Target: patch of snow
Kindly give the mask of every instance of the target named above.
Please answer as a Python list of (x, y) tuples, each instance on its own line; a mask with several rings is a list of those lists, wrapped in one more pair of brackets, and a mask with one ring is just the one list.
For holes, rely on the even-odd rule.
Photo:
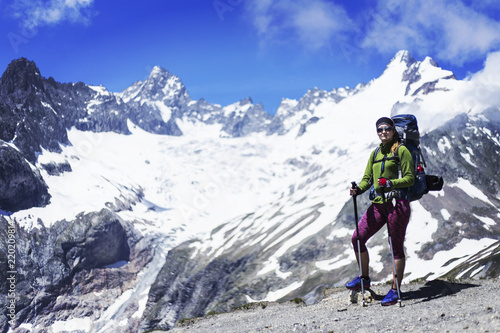
[(352, 235), (353, 231), (353, 230), (350, 229), (345, 227), (342, 227), (342, 228), (334, 230), (333, 230), (329, 236), (327, 236), (327, 240), (334, 240), (334, 238), (343, 238)]
[(82, 331), (87, 332), (91, 332), (92, 326), (92, 321), (90, 317), (79, 318), (69, 317), (71, 318), (65, 321), (55, 321), (51, 326), (51, 332), (55, 333), (59, 333), (76, 331), (80, 332)]
[(470, 154), (466, 154), (461, 152), (460, 154), (466, 161), (467, 162), (474, 167), (477, 168), (477, 166), (471, 161), (471, 157)]
[(440, 212), (441, 212), (441, 214), (445, 220), (449, 220), (449, 219), (451, 216), (452, 215), (448, 212), (449, 211), (443, 208)]
[(377, 246), (371, 246), (369, 252), (370, 250), (370, 269), (374, 271), (375, 272), (380, 272), (384, 269), (384, 265), (382, 262), (382, 256), (386, 254), (385, 252), (387, 248), (381, 245)]
[[(470, 273), (470, 277), (473, 277), (484, 269), (485, 265), (482, 265)], [(456, 276), (456, 279), (461, 279), (465, 274), (469, 272), (473, 269), (474, 269), (474, 266), (473, 266), (468, 269), (465, 270)]]
[(249, 303), (261, 302), (266, 301), (273, 302), (271, 301), (276, 301), (292, 292), (293, 291), (299, 288), (303, 285), (304, 281), (300, 282), (298, 281), (293, 283), (287, 287), (274, 291), (269, 292), (265, 298), (260, 300), (255, 300), (250, 297), (251, 296), (246, 295), (246, 298)]
[(102, 85), (98, 86), (89, 85), (88, 87), (93, 90), (102, 95), (110, 95), (110, 92), (103, 86)]
[(472, 197), (480, 200), (494, 207), (496, 207), (487, 197), (483, 192), (476, 187), (471, 184), (470, 181), (463, 178), (458, 178), (457, 182), (452, 184), (450, 184), (447, 186), (459, 188)]
[[(25, 323), (23, 323), (19, 325), (19, 328), (22, 329), (26, 330), (30, 332), (32, 332), (34, 329), (33, 324)], [(9, 331), (7, 332), (10, 332), (10, 328)]]
[(159, 111), (161, 115), (162, 119), (165, 123), (169, 121), (171, 117), (172, 113), (172, 111), (170, 107), (166, 106), (164, 102), (162, 101), (155, 101), (154, 104)]
[(344, 253), (340, 254), (334, 258), (326, 260), (318, 261), (315, 264), (316, 267), (320, 269), (325, 271), (329, 271), (337, 269), (347, 265), (352, 265), (353, 260), (355, 261), (356, 260), (355, 255), (353, 250), (349, 247)]
[(488, 217), (484, 217), (473, 214), (474, 218), (475, 217), (482, 222), (483, 222), (484, 225), (483, 225), (485, 229), (490, 230), (490, 226), (495, 226), (496, 224), (496, 222), (492, 219)]
[(51, 110), (53, 113), (57, 115), (57, 113), (51, 105), (43, 101), (41, 101), (42, 106)]
[(449, 271), (453, 267), (446, 266), (444, 265), (452, 259), (457, 259), (453, 262), (453, 266), (459, 265), (467, 260), (478, 252), (490, 246), (498, 240), (487, 238), (479, 240), (463, 239), (453, 249), (445, 251), (440, 251), (435, 254), (432, 260), (425, 260), (413, 257), (413, 255), (407, 262), (407, 272), (411, 274), (411, 279), (413, 279), (425, 276), (431, 273), (427, 278), (429, 280), (438, 278)]
[(438, 143), (438, 147), (439, 151), (443, 154), (445, 154), (447, 150), (451, 149), (451, 144), (448, 138), (447, 137), (443, 137), (439, 139)]

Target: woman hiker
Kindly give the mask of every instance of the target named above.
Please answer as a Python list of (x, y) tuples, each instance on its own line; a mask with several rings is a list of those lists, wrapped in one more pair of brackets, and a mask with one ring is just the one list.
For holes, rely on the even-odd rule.
[[(371, 204), (360, 220), (358, 225), (361, 248), (360, 256), (358, 252), (357, 243), (358, 236), (356, 230), (351, 238), (357, 260), (361, 260), (361, 275), (345, 285), (350, 290), (360, 290), (362, 282), (364, 288), (370, 288), (369, 267), (369, 255), (366, 246), (366, 242), (387, 223), (391, 237), (395, 261), (397, 281), (393, 274), (393, 282), (392, 287), (381, 303), (381, 305), (391, 305), (398, 302), (398, 291), (404, 272), (405, 265), (404, 242), (406, 230), (410, 217), (410, 206), (409, 201), (405, 194), (404, 190), (394, 191), (396, 189), (408, 188), (414, 184), (413, 159), (408, 149), (404, 145), (399, 145), (398, 136), (392, 119), (383, 116), (376, 123), (377, 132), (381, 141), (380, 148), (373, 151), (370, 157), (363, 177), (358, 187), (351, 189), (351, 196), (359, 195), (367, 190), (374, 184), (375, 194)], [(398, 178), (399, 174), (398, 160), (393, 158), (397, 154), (399, 158), (402, 178)], [(384, 203), (381, 190), (384, 191), (386, 202)], [(396, 198), (395, 207), (392, 202), (392, 198)]]

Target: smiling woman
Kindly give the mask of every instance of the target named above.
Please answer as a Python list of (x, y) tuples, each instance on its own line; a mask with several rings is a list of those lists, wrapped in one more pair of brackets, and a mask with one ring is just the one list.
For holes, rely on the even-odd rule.
[(395, 189), (402, 189), (413, 185), (415, 180), (413, 169), (413, 159), (408, 149), (404, 145), (400, 146), (396, 136), (394, 120), (387, 117), (382, 117), (376, 121), (377, 133), (381, 142), (380, 146), (371, 153), (366, 169), (359, 187), (354, 182), (350, 192), (354, 199), (368, 189), (373, 184), (374, 193), (371, 197), (372, 203), (358, 222), (356, 210), (356, 227), (351, 240), (360, 270), (360, 275), (350, 282), (346, 284), (346, 288), (352, 290), (362, 289), (364, 303), (364, 288), (370, 288), (371, 280), (369, 276), (369, 257), (366, 242), (373, 236), (387, 223), (388, 237), (393, 263), (393, 272), (394, 276), (391, 290), (380, 304), (385, 305), (392, 305), (401, 302), (400, 288), (405, 266), (404, 242), (407, 226), (409, 222), (411, 210), (408, 196), (398, 197), (394, 206), (392, 199), (385, 200), (389, 197), (389, 192)]

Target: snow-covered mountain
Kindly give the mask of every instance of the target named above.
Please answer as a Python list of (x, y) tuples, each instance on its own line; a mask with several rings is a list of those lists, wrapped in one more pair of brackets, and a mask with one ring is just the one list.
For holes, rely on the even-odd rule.
[(221, 131), (228, 136), (243, 136), (253, 132), (264, 131), (271, 117), (268, 113), (263, 110), (262, 105), (254, 105), (250, 98), (241, 101), (225, 107), (208, 103), (203, 99), (194, 102), (189, 95), (186, 88), (178, 77), (159, 67), (154, 67), (148, 79), (144, 81), (138, 81), (121, 93), (117, 95), (135, 111), (137, 119), (131, 118), (130, 120), (144, 129), (151, 131), (148, 127), (143, 126), (142, 119), (146, 114), (157, 119), (158, 127), (166, 123), (168, 130), (164, 133), (159, 134), (180, 135), (184, 132), (177, 126), (183, 127), (184, 123), (193, 124), (217, 124), (222, 125)]
[[(430, 58), (417, 62), (406, 50), (397, 53), (379, 77), (351, 89), (309, 90), (300, 101), (285, 99), (273, 118), (249, 98), (224, 107), (204, 100), (193, 101), (179, 78), (156, 66), (147, 80), (137, 82), (121, 93), (111, 93), (103, 87), (61, 83), (43, 78), (34, 64), (24, 59), (14, 60), (0, 80), (2, 147), (32, 170), (38, 185), (16, 191), (32, 199), (26, 208), (0, 207), (17, 212), (0, 220), (17, 222), (19, 288), (24, 296), (17, 299), (17, 325), (32, 331), (43, 328), (58, 332), (73, 327), (89, 332), (143, 331), (170, 327), (181, 318), (202, 315), (210, 311), (224, 311), (247, 302), (302, 297), (308, 302), (315, 302), (325, 287), (342, 285), (358, 271), (350, 242), (354, 226), (353, 206), (347, 191), (351, 181), (360, 181), (369, 154), (378, 141), (373, 124), (381, 116), (413, 112), (419, 121), (428, 173), (445, 177), (445, 188), (414, 203), (406, 240), (407, 264), (405, 279), (434, 278), (447, 274), (452, 277), (479, 277), (498, 276), (498, 253), (500, 234), (500, 176), (497, 171), (500, 146), (500, 78), (494, 75), (498, 59), (492, 54), (482, 71), (461, 82)], [(386, 233), (382, 231), (369, 242), (373, 281), (384, 282), (391, 277)], [(359, 198), (359, 214), (368, 204), (367, 194)], [(3, 201), (16, 187), (0, 187)], [(0, 164), (4, 176), (14, 171)], [(6, 321), (1, 324), (2, 331), (9, 329)]]
[(348, 88), (350, 87), (335, 89), (329, 92), (316, 88), (310, 90), (299, 100), (283, 99), (272, 121), (271, 126), (268, 132), (271, 134), (282, 134), (286, 133), (291, 129), (298, 124), (301, 124), (301, 128), (299, 131), (299, 135), (303, 134), (307, 124), (316, 122), (319, 119), (313, 115), (318, 105), (325, 103), (336, 103), (349, 96), (356, 94), (363, 86), (363, 84), (359, 84), (355, 89)]

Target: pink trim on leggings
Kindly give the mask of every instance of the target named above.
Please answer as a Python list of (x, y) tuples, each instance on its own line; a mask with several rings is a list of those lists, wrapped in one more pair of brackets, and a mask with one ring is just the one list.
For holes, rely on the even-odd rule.
[[(391, 201), (386, 203), (389, 216), (389, 226), (395, 259), (402, 259), (405, 257), (404, 248), (404, 242), (407, 226), (409, 222), (411, 212), (410, 205), (408, 200), (396, 200), (396, 205), (394, 206)], [(386, 212), (383, 204), (376, 204), (372, 203), (369, 207), (360, 220), (358, 226), (360, 234), (360, 244), (361, 252), (367, 252), (366, 242), (385, 225), (387, 221), (386, 216)], [(352, 242), (355, 252), (358, 252), (357, 243), (357, 235), (355, 230), (352, 237)]]

